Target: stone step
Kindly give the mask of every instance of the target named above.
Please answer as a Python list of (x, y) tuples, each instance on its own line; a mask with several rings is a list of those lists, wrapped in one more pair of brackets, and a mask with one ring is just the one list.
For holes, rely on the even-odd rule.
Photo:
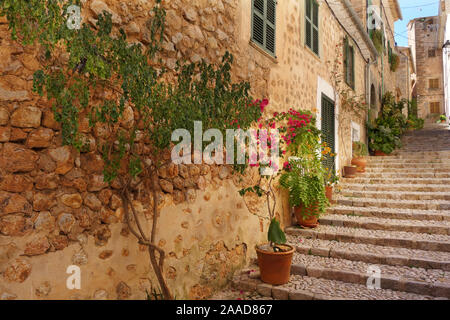
[(380, 178), (387, 179), (402, 179), (419, 178), (446, 179), (450, 179), (450, 173), (423, 173), (419, 171), (417, 172), (404, 173), (392, 171), (392, 172), (387, 171), (383, 171), (376, 173), (365, 173), (357, 174), (357, 177), (362, 177), (372, 179)]
[(444, 159), (444, 158), (449, 159), (445, 157), (450, 156), (450, 151), (446, 150), (430, 151), (417, 151), (411, 152), (399, 150), (398, 150), (391, 156), (395, 157), (404, 158), (417, 158), (432, 157), (436, 157)]
[[(291, 276), (289, 283), (279, 286), (273, 286), (262, 282), (259, 278), (258, 272), (251, 274), (245, 273), (237, 275), (233, 278), (232, 286), (238, 292), (230, 292), (227, 296), (231, 300), (239, 299), (246, 292), (250, 292), (254, 298), (254, 293), (258, 293), (257, 299), (269, 298), (279, 300), (441, 300), (447, 298), (441, 297), (436, 297), (425, 295), (387, 289), (369, 289), (366, 284), (361, 284), (332, 280), (320, 278), (296, 275)], [(223, 299), (223, 293), (217, 299)]]
[(309, 239), (334, 240), (344, 242), (349, 242), (395, 247), (433, 251), (437, 251), (450, 252), (450, 237), (445, 235), (427, 234), (397, 231), (373, 230), (321, 225), (315, 229), (302, 229), (298, 227), (290, 227), (286, 228), (286, 233), (290, 235), (295, 235), (304, 237)]
[(377, 163), (375, 164), (382, 163), (422, 163), (443, 164), (447, 164), (448, 162), (448, 158), (446, 157), (441, 158), (431, 157), (423, 158), (425, 157), (409, 158), (403, 158), (391, 156), (386, 156), (388, 157), (367, 157), (367, 162), (368, 164)]
[(390, 163), (386, 163), (380, 162), (382, 163), (367, 163), (366, 168), (366, 169), (377, 168), (382, 168), (389, 169), (393, 168), (424, 169), (431, 169), (435, 168), (440, 169), (449, 169), (450, 171), (450, 165), (445, 163), (398, 163), (394, 162)]
[(429, 210), (407, 209), (395, 209), (387, 208), (363, 207), (341, 206), (333, 206), (326, 211), (331, 214), (339, 215), (343, 215), (365, 217), (373, 217), (394, 219), (401, 220), (408, 220), (441, 221), (450, 221), (450, 210)]
[(440, 200), (449, 201), (450, 205), (450, 192), (423, 192), (401, 191), (369, 191), (367, 190), (361, 191), (345, 190), (345, 189), (338, 193), (341, 196), (352, 198), (365, 198), (380, 199), (403, 200)]
[(307, 239), (297, 236), (288, 236), (288, 243), (296, 247), (298, 252), (304, 254), (310, 254), (318, 256), (366, 262), (366, 263), (387, 265), (394, 266), (403, 266), (430, 269), (441, 269), (445, 271), (450, 271), (450, 252), (428, 251), (413, 249), (373, 245), (369, 244), (347, 242), (343, 242), (315, 239)]
[(353, 198), (336, 195), (335, 200), (338, 205), (352, 206), (357, 207), (370, 207), (385, 208), (408, 209), (431, 210), (450, 210), (450, 201), (440, 200), (404, 200), (384, 199), (366, 198), (368, 197), (358, 198)]
[(370, 168), (366, 168), (366, 174), (375, 173), (382, 173), (391, 174), (398, 173), (402, 174), (413, 173), (429, 174), (436, 173), (450, 173), (450, 167), (448, 168), (390, 168), (372, 167), (368, 167)]
[[(345, 191), (392, 191), (415, 192), (445, 192), (450, 193), (450, 185), (440, 184), (403, 184), (368, 184), (348, 183), (345, 183), (338, 185), (342, 192)], [(346, 181), (352, 181), (350, 179)]]
[(382, 289), (388, 289), (432, 296), (450, 298), (450, 272), (439, 269), (431, 269), (413, 268), (405, 266), (376, 265), (360, 261), (355, 261), (337, 258), (332, 258), (312, 255), (313, 254), (294, 254), (292, 270), (291, 272), (298, 275), (332, 280), (358, 284), (362, 285), (367, 284), (368, 279), (371, 275), (369, 270), (374, 267), (379, 268)]
[(347, 184), (347, 183), (354, 184), (364, 184), (368, 185), (375, 184), (399, 184), (397, 185), (404, 184), (410, 184), (414, 185), (419, 184), (421, 185), (426, 184), (430, 184), (437, 185), (435, 184), (446, 185), (450, 185), (450, 179), (442, 178), (383, 178), (371, 178), (365, 177), (361, 175), (361, 176), (352, 179), (348, 178), (341, 178), (342, 183)]
[(371, 230), (376, 230), (399, 231), (418, 233), (436, 234), (445, 235), (450, 235), (450, 222), (446, 221), (406, 220), (372, 217), (362, 217), (346, 215), (340, 215), (328, 214), (320, 217), (320, 224), (325, 225), (350, 228), (357, 228)]
[[(403, 149), (403, 152), (413, 152), (434, 151), (433, 148), (433, 147), (411, 146), (412, 147)], [(440, 151), (450, 151), (450, 146), (440, 146), (439, 152)]]

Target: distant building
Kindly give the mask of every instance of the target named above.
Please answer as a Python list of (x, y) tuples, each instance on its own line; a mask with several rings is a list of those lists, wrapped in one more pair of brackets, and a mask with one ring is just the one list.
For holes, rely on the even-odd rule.
[(446, 0), (442, 2), (440, 8), (440, 15), (442, 28), (441, 26), (440, 31), (440, 43), (444, 42), (443, 49), (443, 65), (444, 87), (444, 100), (445, 98), (444, 107), (444, 112), (449, 119), (450, 117), (450, 19), (447, 18), (450, 13), (450, 0)]
[(412, 51), (410, 47), (397, 47), (397, 51), (399, 55), (399, 64), (398, 68), (396, 72), (396, 80), (397, 84), (396, 93), (397, 100), (405, 99), (409, 101), (413, 99), (413, 94), (416, 83), (416, 67), (412, 55)]
[(410, 21), (408, 25), (409, 35), (409, 45), (411, 49), (411, 55), (416, 69), (417, 77), (417, 81), (416, 90), (418, 106), (418, 113), (419, 117), (432, 119), (439, 115), (444, 113), (447, 104), (444, 89), (448, 85), (448, 81), (444, 75), (447, 71), (444, 74), (444, 66), (448, 69), (448, 54), (446, 59), (443, 59), (444, 53), (443, 46), (445, 42), (445, 34), (449, 32), (446, 27), (447, 21), (447, 10), (450, 9), (450, 1), (446, 0), (441, 0), (439, 8), (439, 15), (437, 16), (418, 18)]

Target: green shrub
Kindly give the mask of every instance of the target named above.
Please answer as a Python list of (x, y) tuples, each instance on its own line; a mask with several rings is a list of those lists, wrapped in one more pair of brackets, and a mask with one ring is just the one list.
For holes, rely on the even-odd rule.
[(382, 30), (372, 30), (371, 37), (373, 43), (378, 53), (381, 54), (383, 51), (383, 35), (381, 31)]
[(368, 150), (366, 144), (362, 143), (364, 142), (360, 142), (356, 141), (358, 142), (353, 142), (353, 156), (356, 157), (364, 157), (368, 155)]

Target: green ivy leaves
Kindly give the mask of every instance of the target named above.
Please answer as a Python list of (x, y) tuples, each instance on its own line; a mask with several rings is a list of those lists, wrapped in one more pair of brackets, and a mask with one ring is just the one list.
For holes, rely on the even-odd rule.
[[(143, 140), (151, 142), (151, 156), (157, 159), (171, 146), (172, 131), (182, 128), (194, 133), (194, 121), (202, 121), (204, 131), (216, 127), (225, 135), (226, 129), (239, 127), (246, 131), (261, 115), (261, 109), (251, 106), (250, 85), (246, 82), (234, 83), (231, 78), (232, 55), (227, 52), (217, 66), (202, 61), (186, 65), (182, 60), (177, 62), (178, 68), (170, 74), (174, 81), (167, 81), (165, 70), (156, 58), (161, 46), (165, 25), (165, 11), (158, 0), (146, 25), (150, 43), (144, 49), (141, 45), (129, 43), (124, 30), (114, 30), (110, 13), (104, 12), (98, 16), (97, 25), (83, 24), (79, 30), (68, 30), (66, 8), (73, 4), (80, 5), (80, 1), (31, 0), (27, 1), (4, 0), (0, 5), (0, 15), (6, 15), (13, 34), (24, 44), (39, 42), (46, 50), (47, 61), (45, 67), (34, 74), (33, 90), (53, 103), (54, 119), (61, 124), (63, 144), (73, 146), (79, 150), (88, 150), (82, 142), (86, 139), (79, 131), (79, 118), (88, 115), (91, 128), (102, 124), (108, 136), (98, 140), (105, 164), (104, 175), (106, 181), (110, 182), (118, 177), (120, 168), (126, 167), (130, 176), (135, 177), (143, 171), (143, 155), (139, 152), (135, 139), (139, 130)], [(126, 106), (133, 108), (134, 124), (125, 130), (119, 126)], [(64, 49), (68, 55), (68, 64), (63, 66), (54, 62), (59, 60), (60, 49)]]

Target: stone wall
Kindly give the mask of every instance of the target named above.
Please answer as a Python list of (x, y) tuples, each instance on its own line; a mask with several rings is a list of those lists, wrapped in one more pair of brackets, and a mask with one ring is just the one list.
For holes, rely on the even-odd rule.
[[(42, 53), (38, 48), (21, 46), (11, 40), (4, 18), (0, 24), (0, 298), (39, 299), (143, 299), (150, 288), (157, 285), (150, 266), (146, 248), (138, 245), (123, 223), (123, 207), (117, 190), (103, 182), (101, 157), (96, 150), (101, 128), (89, 128), (85, 119), (79, 124), (91, 142), (91, 152), (79, 154), (70, 148), (62, 146), (59, 126), (54, 120), (49, 103), (31, 92), (33, 72), (40, 68)], [(253, 96), (271, 100), (269, 111), (287, 111), (290, 107), (311, 110), (317, 113), (320, 121), (320, 102), (317, 98), (331, 81), (326, 61), (335, 59), (336, 46), (346, 35), (325, 3), (320, 3), (320, 53), (318, 57), (304, 46), (304, 6), (293, 0), (279, 2), (277, 14), (277, 58), (270, 57), (250, 42), (251, 0), (199, 0), (189, 4), (180, 0), (166, 0), (163, 5), (167, 10), (167, 25), (161, 57), (167, 68), (174, 69), (176, 59), (217, 61), (227, 50), (235, 55), (234, 80), (250, 80)], [(239, 197), (238, 190), (255, 182), (258, 177), (257, 169), (242, 177), (233, 174), (228, 166), (193, 165), (188, 167), (171, 165), (159, 171), (162, 198), (157, 241), (167, 254), (165, 273), (170, 287), (177, 298), (204, 298), (225, 284), (235, 270), (244, 266), (255, 256), (254, 245), (264, 241), (267, 227), (265, 202), (255, 196)], [(144, 27), (153, 4), (146, 1), (123, 2), (108, 0), (84, 1), (83, 14), (86, 22), (94, 23), (98, 13), (105, 9), (113, 13), (114, 26), (125, 28), (131, 42), (148, 43), (148, 30)], [(351, 156), (351, 129), (349, 122), (339, 127), (339, 167), (349, 164)], [(136, 190), (134, 204), (141, 216), (146, 218), (145, 229), (150, 227), (152, 217), (150, 200)], [(79, 265), (82, 271), (81, 290), (68, 290), (66, 285), (68, 265)], [(291, 214), (285, 192), (276, 192), (279, 199), (276, 213), (284, 225), (291, 225)], [(365, 92), (365, 63), (356, 49), (356, 94), (361, 95)], [(363, 140), (365, 117), (347, 116), (360, 125)]]

